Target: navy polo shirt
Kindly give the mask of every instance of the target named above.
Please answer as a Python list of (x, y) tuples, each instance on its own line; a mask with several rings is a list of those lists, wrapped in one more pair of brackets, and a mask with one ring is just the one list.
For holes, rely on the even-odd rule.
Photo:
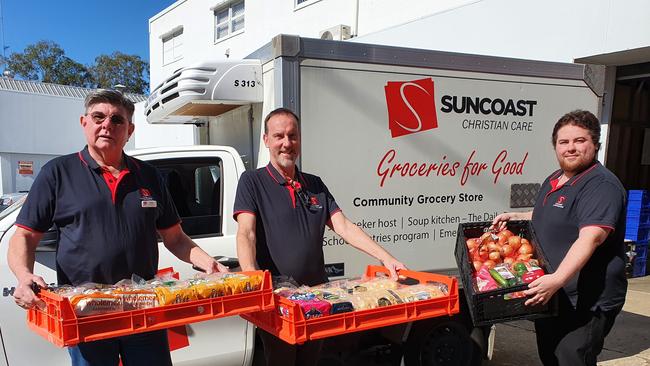
[(151, 165), (125, 155), (126, 169), (122, 170), (119, 177), (115, 178), (93, 160), (86, 147), (81, 152), (56, 158), (46, 164), (35, 180), (17, 219), (17, 225), (31, 231), (45, 232), (54, 224), (61, 231), (56, 257), (58, 283), (77, 285), (86, 282), (106, 283), (112, 284), (135, 274), (145, 279), (151, 279), (157, 271), (158, 259), (157, 229), (168, 228), (180, 221), (170, 196), (158, 171)]
[(296, 168), (296, 175), (293, 186), (269, 163), (266, 167), (243, 173), (239, 181), (234, 206), (234, 218), (244, 212), (256, 215), (256, 259), (260, 268), (270, 270), (273, 275), (284, 275), (293, 277), (298, 283), (313, 286), (327, 281), (322, 244), (325, 227), (332, 214), (340, 210), (333, 197), (319, 177), (301, 172)]
[(532, 222), (535, 232), (553, 271), (557, 269), (573, 243), (577, 240), (581, 228), (587, 226), (599, 226), (612, 230), (606, 239), (595, 251), (582, 270), (571, 279), (563, 288), (575, 308), (594, 310), (598, 308), (604, 311), (620, 308), (624, 303), (627, 286), (627, 280), (625, 274), (625, 249), (624, 244), (626, 209), (626, 192), (617, 177), (597, 161), (584, 171), (574, 176), (561, 186), (556, 186), (562, 171), (558, 170), (545, 180), (539, 192), (533, 212)]

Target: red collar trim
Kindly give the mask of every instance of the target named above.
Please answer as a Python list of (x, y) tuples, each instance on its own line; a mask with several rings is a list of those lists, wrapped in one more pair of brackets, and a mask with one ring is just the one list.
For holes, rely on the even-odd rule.
[(582, 172), (579, 175), (578, 174), (570, 185), (572, 186), (579, 180), (592, 170), (598, 165), (598, 162), (595, 162), (592, 166)]
[(82, 152), (78, 152), (78, 156), (81, 161), (84, 165), (88, 166), (88, 164), (83, 157), (84, 156), (80, 153)]
[(269, 169), (270, 164), (269, 162), (269, 165), (266, 166), (266, 169), (268, 173), (271, 177), (276, 183), (280, 184), (280, 182), (278, 180), (274, 175), (270, 168)]

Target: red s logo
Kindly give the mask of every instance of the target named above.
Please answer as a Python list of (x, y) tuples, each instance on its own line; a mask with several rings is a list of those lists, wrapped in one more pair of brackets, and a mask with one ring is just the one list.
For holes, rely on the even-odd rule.
[(393, 138), (413, 133), (438, 128), (435, 104), (433, 79), (429, 78), (424, 79), (402, 82), (388, 82), (385, 88), (389, 120), (389, 128)]

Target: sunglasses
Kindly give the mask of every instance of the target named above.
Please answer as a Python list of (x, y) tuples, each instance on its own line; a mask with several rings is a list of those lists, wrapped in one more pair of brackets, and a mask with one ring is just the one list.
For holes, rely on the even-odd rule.
[(122, 117), (124, 116), (114, 114), (109, 116), (99, 112), (94, 112), (89, 115), (95, 124), (100, 124), (102, 123), (108, 118), (111, 123), (117, 125), (121, 125), (127, 122), (126, 118)]

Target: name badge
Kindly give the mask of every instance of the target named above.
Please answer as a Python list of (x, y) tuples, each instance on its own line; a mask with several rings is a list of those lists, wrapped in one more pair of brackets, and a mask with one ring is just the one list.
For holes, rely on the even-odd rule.
[(153, 200), (143, 200), (141, 204), (142, 207), (145, 208), (156, 208), (157, 206), (157, 201)]

